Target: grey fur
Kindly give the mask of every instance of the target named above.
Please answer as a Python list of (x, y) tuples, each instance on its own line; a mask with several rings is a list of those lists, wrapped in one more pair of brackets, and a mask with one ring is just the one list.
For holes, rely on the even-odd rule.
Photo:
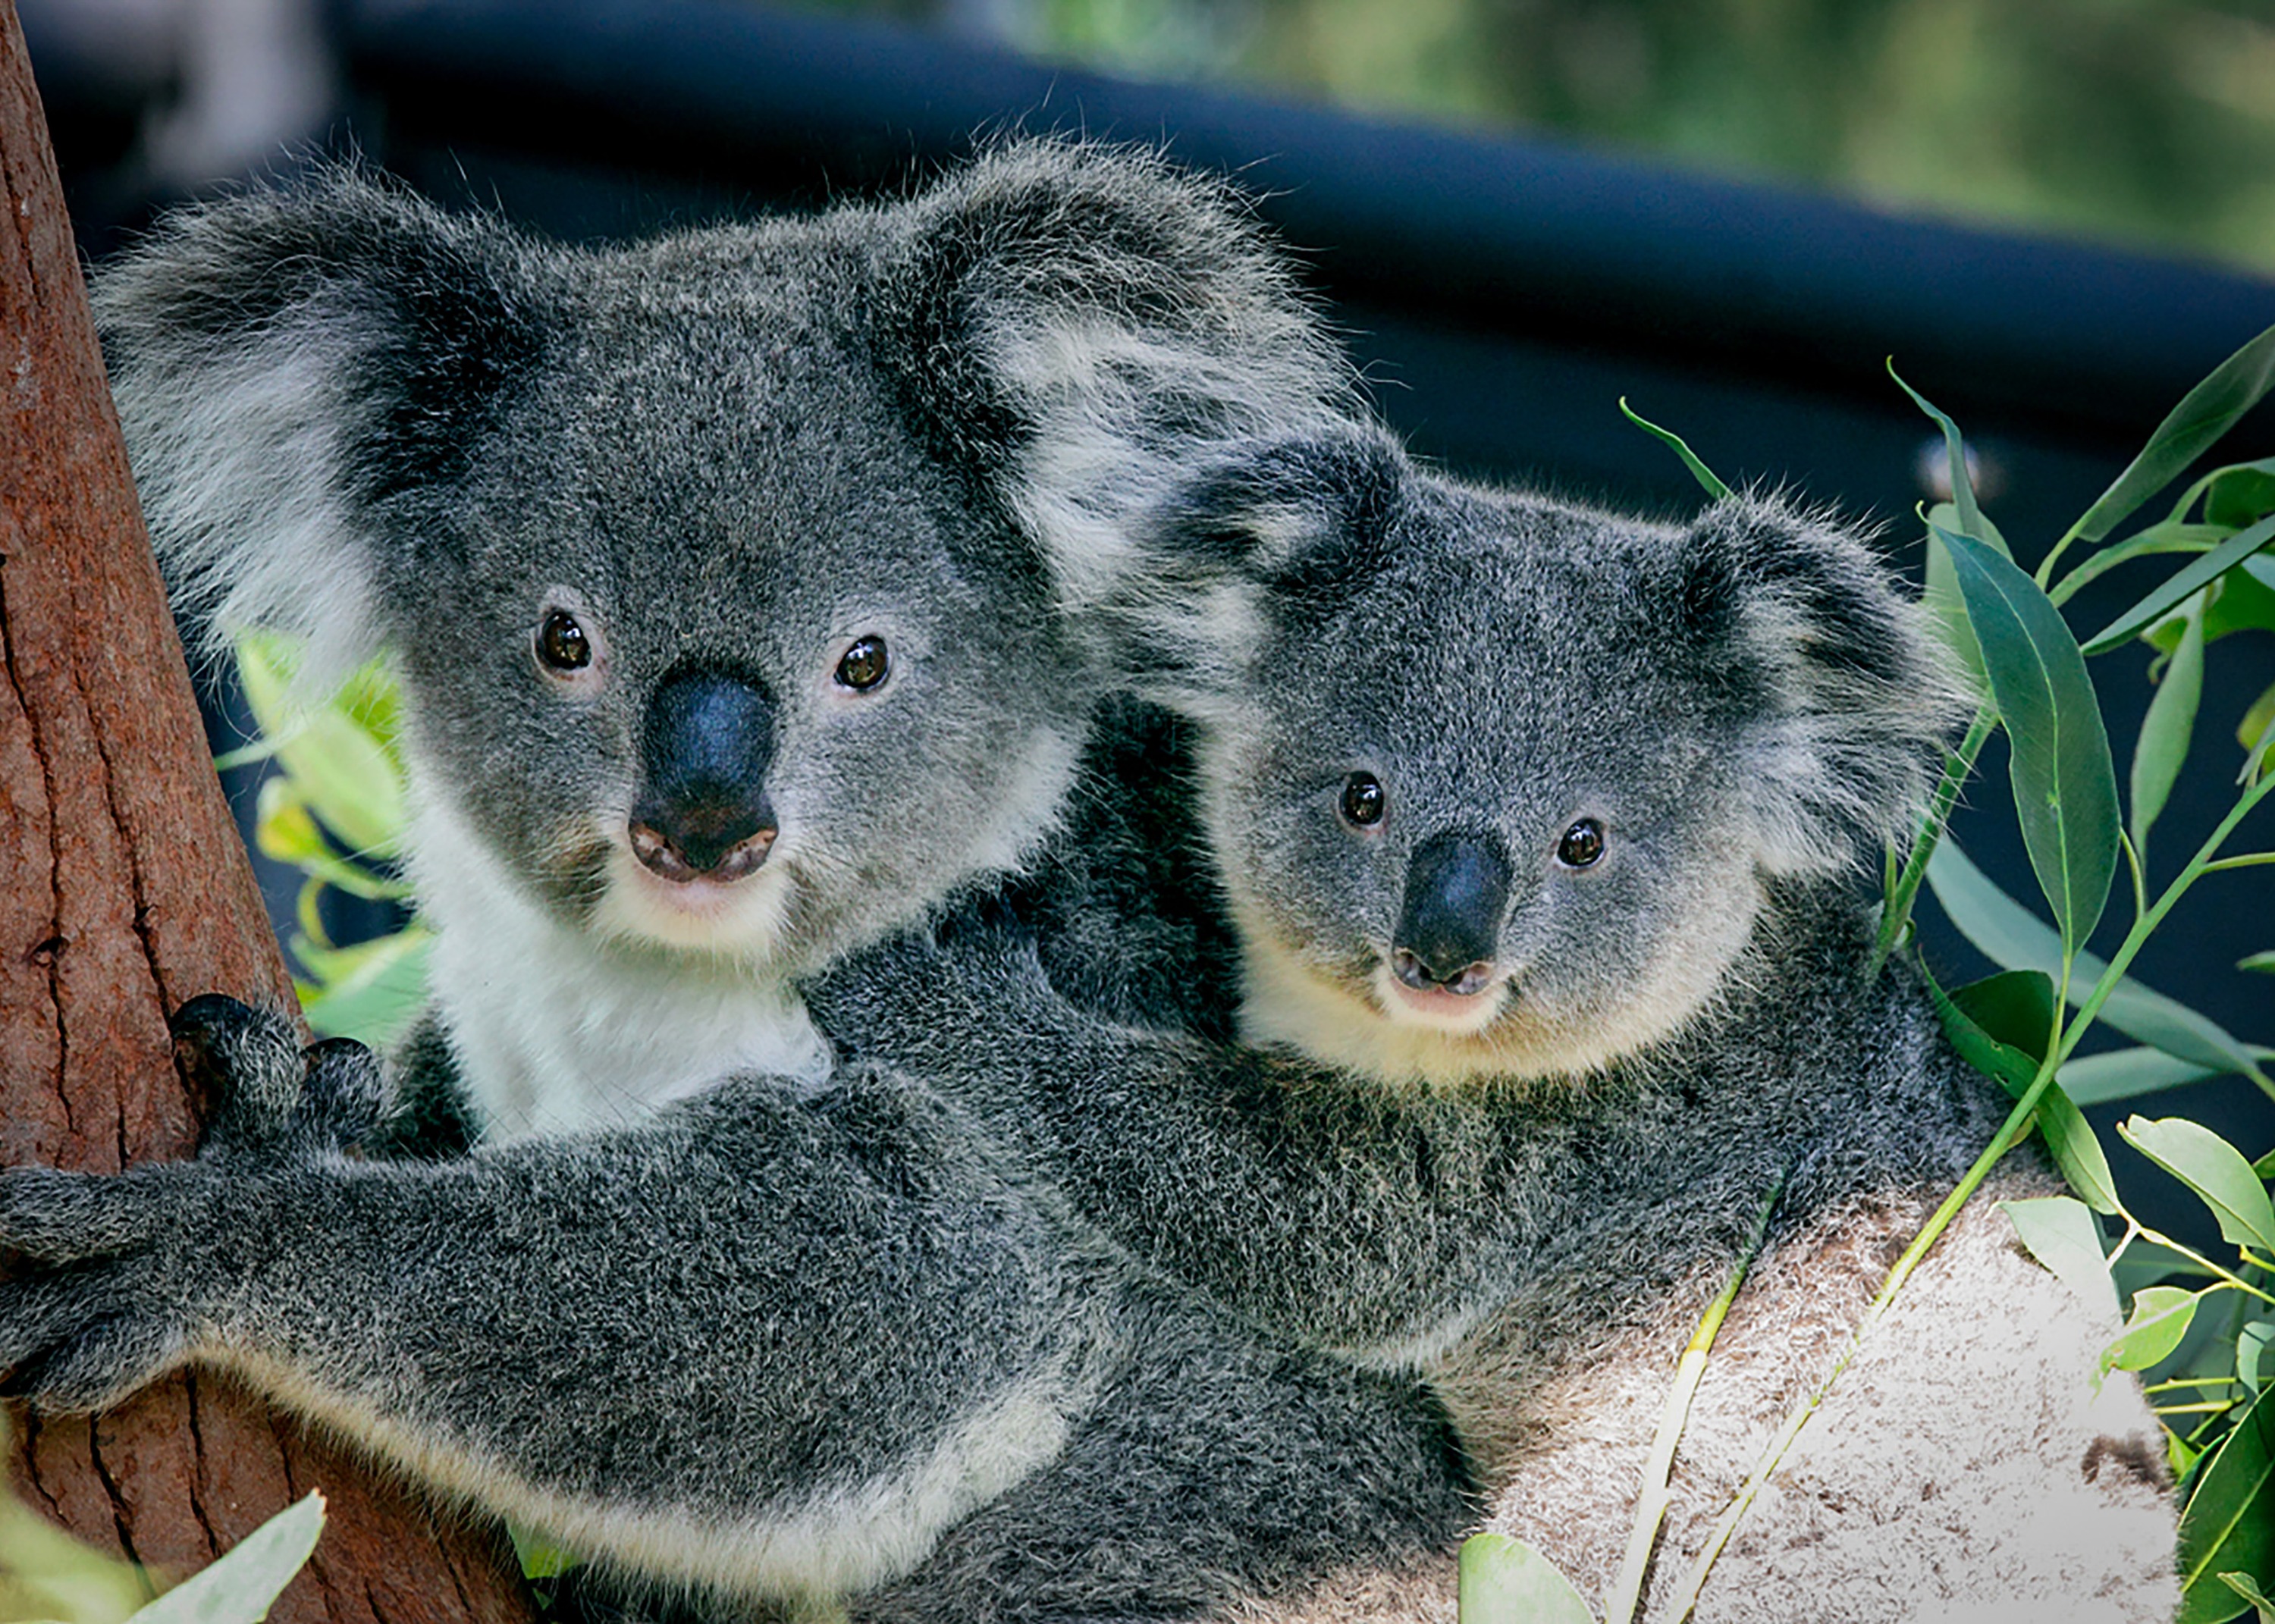
[[(176, 591), (218, 627), (270, 626), (311, 639), (323, 675), (383, 645), (402, 672), (417, 815), (408, 860), (437, 941), (437, 1018), (411, 1045), (424, 1111), (460, 1076), (485, 1142), (472, 1156), (414, 1163), (359, 1159), (382, 1091), (356, 1050), (297, 1052), (283, 1023), (230, 1007), (193, 1008), (185, 1033), (228, 1104), (199, 1159), (102, 1180), (20, 1170), (0, 1182), (0, 1245), (42, 1265), (0, 1286), (0, 1369), (43, 1406), (94, 1408), (187, 1359), (224, 1365), (422, 1477), (654, 1582), (785, 1604), (849, 1595), (875, 1620), (1179, 1617), (1236, 1595), (1282, 1591), (1332, 1562), (1434, 1547), (1469, 1514), (1441, 1408), (1412, 1381), (1357, 1371), (1258, 1331), (1143, 1270), (943, 1079), (830, 1061), (792, 981), (1016, 871), (1048, 835), (1097, 699), (1095, 611), (1141, 558), (1116, 556), (1126, 519), (1226, 436), (1325, 419), (1345, 401), (1342, 367), (1234, 193), (1143, 154), (1047, 143), (1006, 145), (911, 200), (589, 253), (553, 247), (347, 172), (181, 215), (100, 284), (96, 298), (139, 477)], [(678, 759), (654, 744), (676, 679), (737, 684), (781, 831), (761, 866), (689, 910), (628, 857), (631, 809)], [(892, 675), (873, 694), (832, 689), (839, 654), (862, 633), (887, 638)], [(574, 612), (593, 658), (548, 675), (537, 634), (554, 609)]]
[[(1990, 1137), (2007, 1101), (1949, 1050), (1916, 974), (1900, 962), (1867, 986), (1863, 863), (1908, 823), (1961, 699), (1917, 611), (1853, 533), (1772, 500), (1732, 497), (1686, 525), (1657, 525), (1418, 472), (1386, 438), (1360, 432), (1256, 449), (1199, 480), (1151, 538), (1187, 578), (1131, 601), (1130, 645), (1141, 682), (1190, 715), (1190, 762), (1104, 797), (1076, 884), (1093, 896), (1143, 893), (1159, 865), (1150, 801), (1183, 793), (1217, 861), (1246, 964), (1243, 1048), (1165, 1034), (1114, 956), (1042, 946), (1057, 985), (1108, 1020), (1058, 998), (1017, 942), (956, 949), (849, 991), (833, 1016), (866, 1007), (874, 1055), (981, 1077), (1085, 1211), (1139, 1255), (1258, 1324), (1364, 1362), (1430, 1375), (1496, 1500), (1489, 1522), (1544, 1547), (1599, 1605), (1621, 1553), (1646, 1449), (1678, 1355), (1771, 1190), (1785, 1180), (1765, 1254), (1717, 1354), (1678, 1465), (1677, 1506), (1648, 1597), (1659, 1609), (1765, 1439), (1827, 1368), (1883, 1271)], [(2169, 1617), (2175, 1603), (2173, 1515), (2156, 1424), (2129, 1379), (2094, 1390), (2095, 1355), (2117, 1329), (2020, 1254), (1989, 1201), (2057, 1188), (2040, 1157), (2020, 1152), (1926, 1264), (1723, 1560), (1699, 1613), (1704, 1619)], [(1404, 1005), (1387, 970), (1420, 850), (1450, 831), (1506, 853), (1510, 877), (1478, 1009), (1452, 1016)], [(1451, 1573), (1443, 1556), (1401, 1574), (1354, 1567), (1324, 1598), (1263, 1616), (1333, 1620), (1452, 1618)], [(1340, 819), (1338, 797), (1355, 769), (1379, 775), (1388, 812), (1372, 827)], [(1559, 864), (1560, 835), (1583, 816), (1602, 820), (1606, 855), (1584, 869)], [(1196, 964), (1222, 957), (1197, 933)]]

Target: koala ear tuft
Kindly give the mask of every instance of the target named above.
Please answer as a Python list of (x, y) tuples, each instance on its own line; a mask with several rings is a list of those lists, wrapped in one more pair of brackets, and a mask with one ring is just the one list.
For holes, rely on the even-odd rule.
[(1680, 601), (1685, 632), (1743, 692), (1740, 745), (1765, 870), (1778, 874), (1829, 873), (1854, 867), (1864, 852), (1908, 840), (1939, 769), (1942, 753), (1969, 709), (1970, 695), (1929, 618), (1860, 534), (1829, 516), (1803, 512), (1780, 499), (1749, 495), (1727, 498), (1704, 512), (1689, 530)]
[(1140, 563), (1107, 601), (1107, 619), (1124, 678), (1157, 701), (1195, 714), (1212, 708), (1211, 697), (1234, 693), (1268, 625), (1331, 615), (1379, 578), (1391, 558), (1411, 469), (1403, 450), (1387, 430), (1351, 420), (1296, 436), (1235, 445), (1190, 473), (1131, 529)]
[(382, 549), (412, 550), (427, 527), (415, 522), (418, 499), (463, 477), (500, 395), (540, 349), (524, 243), (492, 220), (452, 215), (343, 165), (283, 189), (263, 189), (178, 213), (94, 281), (93, 298), (116, 399), (147, 520), (178, 611), (202, 622), (208, 653), (218, 656), (237, 631), (265, 627), (301, 637), (308, 646), (307, 687), (333, 683), (373, 653), (384, 636), (378, 612)]
[(949, 466), (973, 471), (1035, 545), (1069, 606), (1096, 604), (1134, 566), (1130, 525), (1182, 483), (1194, 463), (1230, 441), (1289, 434), (1349, 414), (1357, 398), (1353, 374), (1244, 196), (1228, 183), (1186, 171), (1149, 149), (1051, 139), (998, 144), (918, 201), (903, 262), (888, 276), (886, 298), (906, 315), (876, 322), (881, 359), (920, 435)]

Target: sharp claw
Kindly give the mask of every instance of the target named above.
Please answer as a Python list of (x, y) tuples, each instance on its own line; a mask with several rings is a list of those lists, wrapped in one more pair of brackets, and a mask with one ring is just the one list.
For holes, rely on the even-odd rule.
[(298, 1031), (284, 1016), (217, 994), (206, 994), (181, 1005), (171, 1022), (177, 1061), (192, 1086), (208, 1105), (208, 1140), (217, 1144), (258, 1143), (280, 1135), (301, 1097), (304, 1071)]

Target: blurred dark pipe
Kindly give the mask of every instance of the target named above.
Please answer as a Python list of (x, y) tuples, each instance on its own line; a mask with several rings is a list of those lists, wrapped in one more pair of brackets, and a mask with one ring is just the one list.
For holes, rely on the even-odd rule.
[(960, 151), (1020, 109), (1024, 126), (1168, 141), (1189, 162), (1240, 171), (1292, 241), (1308, 249), (1337, 295), (1376, 298), (1478, 329), (1647, 352), (1671, 360), (1879, 396), (1890, 351), (1913, 377), (1948, 380), (1946, 404), (2019, 415), (2089, 434), (2135, 435), (2237, 345), (2275, 321), (2275, 283), (2202, 265), (1890, 215), (1791, 190), (1679, 174), (1541, 141), (1451, 133), (1265, 100), (1045, 68), (998, 50), (903, 26), (706, 0), (351, 0), (344, 37), (352, 76), (381, 88), (396, 117), (424, 103), (464, 124), (480, 105), (509, 109), (517, 146), (578, 152), (621, 164), (738, 175), (785, 170), (837, 185), (868, 184)]

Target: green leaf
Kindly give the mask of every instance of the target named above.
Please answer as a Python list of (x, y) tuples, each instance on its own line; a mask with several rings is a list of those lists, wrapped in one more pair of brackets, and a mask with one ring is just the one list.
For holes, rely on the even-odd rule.
[(2019, 821), (2030, 860), (2068, 950), (2082, 945), (2099, 918), (2115, 873), (2120, 826), (2112, 760), (2097, 698), (2079, 650), (2060, 613), (2031, 578), (1977, 540), (1946, 530), (1937, 533), (1949, 550), (1969, 621), (1982, 650), (1992, 694), (2011, 743), (2010, 763)]
[(2249, 752), (2256, 752), (2256, 749), (2263, 746), (2269, 729), (2275, 726), (2275, 684), (2271, 684), (2253, 703), (2239, 723), (2236, 732), (2237, 742)]
[(2259, 1624), (2275, 1624), (2275, 1601), (2271, 1601), (2249, 1575), (2236, 1570), (2218, 1574), (2220, 1581), (2250, 1603)]
[(2220, 1075), (2220, 1071), (2176, 1058), (2151, 1046), (2131, 1047), (2072, 1060), (2063, 1065), (2059, 1075), (2064, 1091), (2078, 1106), (2102, 1104), (2128, 1099)]
[(2180, 1564), (2184, 1599), (2175, 1624), (2217, 1624), (2241, 1613), (2236, 1592), (2217, 1576), (2225, 1572), (2252, 1574), (2263, 1590), (2275, 1582), (2275, 1404), (2264, 1395), (2254, 1402), (2198, 1475), (2196, 1490), (2180, 1521)]
[(2172, 1287), (2149, 1286), (2137, 1292), (2123, 1333), (2100, 1356), (2100, 1368), (2105, 1373), (2112, 1369), (2140, 1371), (2156, 1363), (2177, 1348), (2195, 1316), (2199, 1294)]
[(2188, 752), (2203, 689), (2207, 594), (2198, 593), (2184, 615), (2184, 630), (2150, 705), (2135, 748), (2129, 781), (2132, 839), (2136, 849), (2145, 854), (2148, 833), (2163, 809)]
[(1618, 403), (1621, 412), (1630, 421), (1659, 439), (1674, 451), (1712, 499), (1719, 501), (1730, 495), (1730, 488), (1708, 469), (1680, 436), (1641, 417), (1629, 407), (1625, 397), (1621, 397)]
[[(2008, 969), (2037, 969), (2058, 976), (2063, 950), (2056, 933), (1993, 883), (1947, 837), (1939, 843), (1928, 865), (1928, 882), (1947, 918), (1965, 937), (1993, 961)], [(2099, 1018), (2118, 1031), (2178, 1058), (2219, 1073), (2256, 1074), (2259, 1064), (2254, 1053), (2213, 1021), (2125, 977), (2103, 1005)], [(2069, 995), (2072, 1004), (2082, 1004), (2107, 967), (2094, 955), (2081, 952), (2075, 956)]]
[(217, 1560), (133, 1614), (128, 1624), (258, 1624), (283, 1588), (306, 1563), (324, 1526), (324, 1503), (321, 1493), (314, 1492), (268, 1520)]
[[(1974, 494), (1961, 434), (1954, 420), (1919, 394), (1894, 369), (1893, 355), (1886, 359), (1887, 373), (1922, 411), (1939, 425), (1945, 438), (1949, 476), (1959, 531), (1982, 540), (1990, 540)], [(2011, 558), (2002, 542), (1997, 550)]]
[(408, 819), (402, 764), (393, 739), (398, 721), (394, 686), (380, 671), (368, 668), (354, 676), (327, 704), (305, 708), (290, 696), (291, 664), (290, 648), (276, 638), (248, 638), (238, 644), (239, 674), (246, 698), (266, 736), (275, 743), (275, 757), (311, 812), (354, 853), (382, 857), (395, 855)]
[[(2007, 971), (1964, 986), (1946, 995), (1923, 965), (1921, 973), (1947, 1033), (1962, 1057), (2021, 1099), (2036, 1076), (2052, 1035), (2054, 994), (2050, 978), (2037, 971)], [(2038, 1128), (2073, 1190), (2095, 1211), (2116, 1215), (2121, 1211), (2105, 1157), (2090, 1125), (2055, 1083), (2041, 1094), (2036, 1111)]]
[(2243, 971), (2264, 973), (2275, 973), (2275, 949), (2253, 954), (2238, 962), (2237, 968)]
[(580, 1557), (510, 1520), (506, 1527), (525, 1578), (542, 1580), (559, 1578), (581, 1562)]
[(2271, 1151), (2253, 1163), (2254, 1174), (2264, 1182), (2275, 1181), (2275, 1151)]
[(2183, 567), (2083, 645), (2084, 653), (2094, 655), (2113, 649), (2165, 616), (2181, 601), (2243, 563), (2275, 538), (2275, 516), (2271, 516), (2233, 535)]
[(2143, 449), (2079, 520), (2072, 532), (2081, 540), (2096, 543), (2191, 465), (2215, 442), (2275, 384), (2275, 327), (2249, 341), (2189, 392), (2157, 428)]
[(2262, 516), (2275, 512), (2275, 459), (2264, 459), (2255, 463), (2233, 465), (2216, 472), (2210, 479), (2204, 498), (2203, 517), (2208, 523), (2240, 530)]
[(2225, 1239), (2275, 1256), (2275, 1205), (2249, 1160), (2217, 1134), (2189, 1119), (2173, 1117), (2153, 1121), (2135, 1115), (2119, 1127), (2120, 1136), (2196, 1193), (2213, 1212)]
[(2112, 1311), (2118, 1306), (2116, 1290), (2108, 1271), (2100, 1227), (2090, 1210), (2079, 1201), (2067, 1197), (2046, 1197), (1997, 1203), (2014, 1227), (2019, 1239), (2033, 1258), (2097, 1311)]
[(2275, 1319), (2258, 1319), (2247, 1323), (2238, 1333), (2235, 1363), (2236, 1376), (2255, 1398), (2275, 1376)]
[(321, 1037), (348, 1037), (376, 1048), (386, 1048), (407, 1031), (428, 999), (427, 967), (433, 943), (431, 933), (417, 926), (341, 949), (314, 949), (296, 940), (294, 953), (318, 975), (318, 988), (313, 996), (303, 996), (303, 1009), (312, 1031)]
[(1498, 1534), (1478, 1534), (1463, 1541), (1459, 1558), (1458, 1624), (1593, 1624), (1592, 1615), (1578, 1592), (1548, 1559), (1521, 1541)]

